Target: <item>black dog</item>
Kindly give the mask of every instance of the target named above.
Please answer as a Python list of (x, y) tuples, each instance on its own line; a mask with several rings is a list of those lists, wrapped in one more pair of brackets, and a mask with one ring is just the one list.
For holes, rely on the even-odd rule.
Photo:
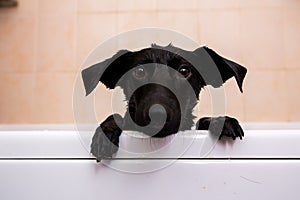
[[(92, 141), (91, 148), (91, 153), (99, 160), (109, 158), (118, 150), (119, 138), (123, 130), (134, 130), (141, 131), (153, 137), (164, 137), (179, 132), (177, 131), (188, 130), (194, 125), (192, 111), (197, 102), (201, 88), (207, 85), (211, 85), (214, 87), (219, 87), (227, 80), (234, 76), (242, 93), (242, 84), (247, 71), (244, 67), (222, 57), (212, 50), (206, 47), (201, 47), (193, 51), (187, 51), (170, 45), (163, 47), (156, 45), (152, 45), (151, 47), (134, 52), (122, 50), (111, 58), (96, 64), (82, 71), (82, 75), (87, 95), (92, 92), (100, 80), (109, 90), (119, 86), (123, 89), (128, 104), (128, 108), (124, 118), (117, 114), (111, 115), (97, 128)], [(244, 135), (243, 131), (236, 119), (225, 116), (212, 118), (212, 117), (201, 118), (196, 125), (196, 129), (201, 130), (208, 130), (219, 137), (226, 136), (233, 138), (239, 137), (241, 140)]]

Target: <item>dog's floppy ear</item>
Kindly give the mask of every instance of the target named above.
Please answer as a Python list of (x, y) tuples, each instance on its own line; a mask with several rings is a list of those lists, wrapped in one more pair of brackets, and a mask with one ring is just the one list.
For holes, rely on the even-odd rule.
[[(205, 80), (207, 85), (211, 85), (214, 87), (219, 87), (224, 83), (231, 77), (235, 77), (237, 83), (241, 92), (243, 92), (242, 87), (243, 81), (245, 76), (248, 70), (244, 67), (217, 54), (216, 52), (209, 48), (204, 46), (199, 48), (194, 51), (194, 55), (195, 54), (200, 57), (207, 61), (206, 63), (210, 63), (205, 66), (202, 72), (206, 74), (209, 74), (209, 78)], [(214, 70), (211, 64), (211, 63), (207, 57), (207, 55), (210, 57), (217, 68), (221, 76), (222, 80), (218, 80), (218, 78), (212, 78), (217, 76), (215, 76), (211, 75), (213, 70), (214, 72), (217, 70)]]
[(119, 52), (112, 57), (102, 62), (93, 65), (83, 70), (82, 71), (82, 77), (84, 84), (86, 95), (88, 95), (94, 90), (100, 80), (107, 88), (111, 89), (115, 88), (116, 85), (118, 81), (127, 70), (126, 64), (127, 65), (128, 64), (128, 60), (132, 52), (125, 50), (120, 50)]

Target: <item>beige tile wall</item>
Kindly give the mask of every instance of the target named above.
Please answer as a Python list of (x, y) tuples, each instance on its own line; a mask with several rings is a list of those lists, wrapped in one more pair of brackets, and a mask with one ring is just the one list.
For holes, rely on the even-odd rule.
[[(209, 0), (95, 0), (19, 0), (18, 8), (0, 9), (0, 123), (73, 123), (72, 98), (72, 93), (74, 82), (81, 65), (88, 54), (92, 50), (100, 43), (119, 33), (133, 29), (147, 27), (158, 27), (171, 29), (182, 33), (190, 37), (202, 45), (207, 45), (224, 55), (246, 66), (249, 71), (244, 84), (244, 94), (240, 94), (234, 80), (229, 80), (225, 87), (226, 95), (226, 112), (230, 115), (238, 117), (242, 121), (300, 121), (300, 115), (300, 59), (300, 0), (227, 0), (223, 1)], [(200, 107), (202, 115), (211, 113), (209, 94), (204, 90)], [(97, 111), (98, 119), (102, 119), (111, 112), (107, 105), (107, 101), (97, 102), (97, 107), (103, 108), (102, 112)], [(99, 94), (112, 95), (107, 91), (103, 90), (99, 87)]]

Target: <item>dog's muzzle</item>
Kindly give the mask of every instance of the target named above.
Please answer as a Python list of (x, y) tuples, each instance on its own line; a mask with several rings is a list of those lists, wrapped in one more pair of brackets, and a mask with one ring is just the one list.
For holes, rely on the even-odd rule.
[[(155, 137), (164, 137), (166, 133), (170, 134), (170, 132), (177, 132), (179, 128), (181, 120), (180, 104), (174, 93), (169, 89), (161, 85), (155, 84), (149, 84), (141, 87), (136, 90), (132, 96), (132, 101), (135, 101), (134, 107), (129, 107), (132, 119), (134, 123), (139, 126), (140, 131), (150, 136)], [(139, 96), (138, 100), (133, 97)]]

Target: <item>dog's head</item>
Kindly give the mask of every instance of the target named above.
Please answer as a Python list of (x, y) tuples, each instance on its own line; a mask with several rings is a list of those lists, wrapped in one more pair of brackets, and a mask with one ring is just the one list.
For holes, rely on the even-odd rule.
[(134, 123), (141, 127), (148, 127), (142, 131), (147, 134), (158, 137), (169, 135), (178, 131), (189, 129), (193, 124), (192, 110), (197, 102), (201, 88), (207, 85), (211, 85), (214, 87), (219, 87), (227, 80), (234, 76), (241, 91), (243, 80), (247, 71), (244, 67), (222, 57), (212, 50), (206, 47), (201, 47), (193, 51), (187, 51), (170, 45), (163, 47), (156, 45), (150, 46), (152, 47), (133, 52), (122, 50), (112, 57), (102, 62), (96, 64), (82, 71), (82, 75), (86, 92), (86, 95), (90, 94), (100, 81), (109, 89), (113, 89), (117, 86), (123, 88), (128, 104), (128, 111)]

